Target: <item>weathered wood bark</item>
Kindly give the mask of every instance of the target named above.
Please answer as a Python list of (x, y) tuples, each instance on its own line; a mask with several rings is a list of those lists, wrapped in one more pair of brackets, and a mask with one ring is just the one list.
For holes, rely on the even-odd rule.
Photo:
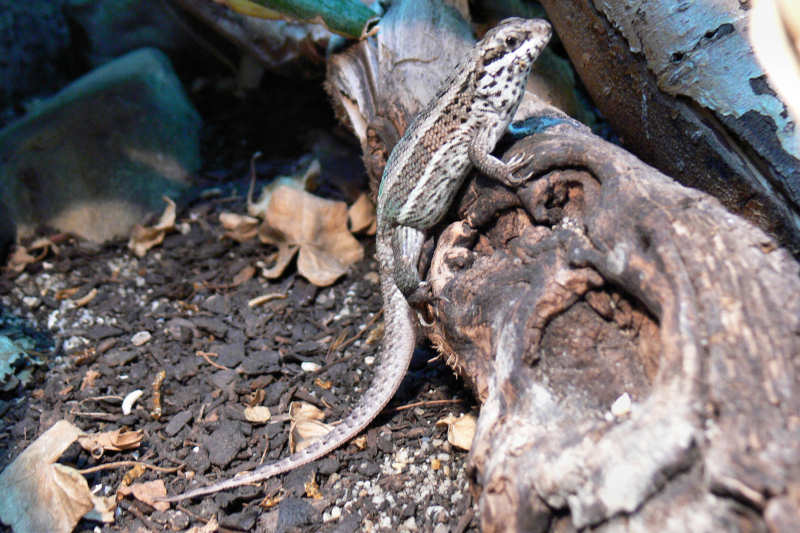
[[(430, 272), (435, 295), (440, 297), (431, 337), (473, 386), (483, 403), (470, 459), (476, 487), (481, 490), (482, 522), (486, 531), (560, 530), (568, 525), (623, 531), (781, 530), (800, 521), (800, 396), (798, 392), (800, 341), (800, 269), (791, 256), (755, 227), (726, 211), (714, 198), (678, 185), (617, 147), (566, 125), (518, 142), (513, 150), (534, 155), (532, 180), (515, 194), (488, 183), (473, 182), (463, 197), (459, 218), (440, 235)], [(608, 412), (613, 401), (626, 392), (634, 401), (631, 412), (614, 417)]]
[[(432, 98), (446, 76), (451, 73), (476, 40), (466, 19), (464, 2), (456, 2), (458, 9), (434, 0), (414, 1), (397, 1), (381, 19), (379, 32), (375, 37), (357, 44), (329, 59), (326, 86), (337, 114), (341, 121), (352, 130), (360, 142), (374, 200), (383, 169), (390, 152), (415, 114)], [(541, 100), (571, 109), (574, 103), (571, 93), (565, 95), (564, 80), (554, 80), (534, 70), (527, 87), (534, 87), (541, 98), (524, 100), (517, 117), (531, 116), (541, 104)]]
[[(427, 274), (438, 300), (430, 310), (435, 321), (426, 333), (483, 402), (471, 456), (472, 473), (485, 531), (566, 531), (576, 528), (627, 531), (787, 530), (798, 521), (800, 489), (800, 266), (765, 233), (728, 211), (708, 195), (682, 187), (628, 153), (592, 135), (557, 111), (532, 98), (527, 108), (539, 133), (516, 144), (511, 151), (533, 154), (528, 184), (514, 192), (480, 178), (470, 183), (459, 199), (457, 219), (436, 231), (437, 245)], [(363, 42), (331, 62), (328, 80), (330, 92), (364, 146), (366, 159), (376, 172), (415, 109), (402, 104), (421, 84), (435, 91), (442, 68), (417, 71), (413, 80), (394, 69), (403, 49), (384, 50), (390, 35), (396, 43), (419, 42), (419, 27), (440, 39), (451, 15), (432, 2), (420, 17), (385, 19), (376, 42)], [(631, 409), (609, 413), (610, 405), (626, 392), (634, 400)]]
[[(213, 1), (205, 0), (168, 0), (177, 15), (188, 15), (210, 28), (239, 49), (242, 54), (236, 65), (230, 64), (229, 59), (198, 37), (198, 46), (204, 46), (221, 61), (237, 72), (240, 83), (247, 85), (257, 84), (259, 67), (288, 75), (306, 77), (318, 77), (325, 58), (325, 51), (334, 35), (322, 25), (298, 21), (260, 19), (242, 15)], [(255, 82), (242, 78), (257, 77)]]
[(749, 219), (773, 235), (800, 257), (800, 144), (795, 125), (752, 52), (748, 34), (750, 2), (728, 0), (691, 2), (638, 0), (630, 2), (586, 0), (545, 0), (541, 1), (575, 67), (594, 101), (621, 137), (625, 145), (645, 161), (687, 185), (709, 192), (729, 209)]

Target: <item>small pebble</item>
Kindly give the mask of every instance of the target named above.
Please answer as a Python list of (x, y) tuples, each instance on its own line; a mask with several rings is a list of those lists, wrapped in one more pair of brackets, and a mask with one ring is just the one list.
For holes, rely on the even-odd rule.
[(122, 411), (124, 415), (128, 415), (131, 413), (133, 406), (138, 399), (143, 394), (143, 390), (138, 389), (129, 393), (124, 399), (122, 403)]
[(321, 367), (321, 365), (317, 363), (309, 361), (305, 361), (301, 363), (301, 369), (306, 372), (313, 372), (319, 370)]
[(615, 401), (611, 407), (611, 413), (616, 417), (622, 417), (630, 413), (632, 402), (630, 397), (627, 392), (618, 397)]
[(131, 341), (134, 346), (140, 346), (146, 343), (151, 340), (152, 336), (149, 331), (140, 331), (132, 336)]

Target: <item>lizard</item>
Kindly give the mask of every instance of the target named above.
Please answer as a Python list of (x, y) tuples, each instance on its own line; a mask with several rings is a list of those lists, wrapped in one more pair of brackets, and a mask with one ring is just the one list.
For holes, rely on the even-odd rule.
[(376, 248), (384, 307), (385, 325), (380, 357), (371, 385), (348, 416), (323, 437), (306, 448), (276, 462), (211, 485), (194, 489), (162, 500), (173, 502), (261, 481), (319, 459), (360, 433), (384, 408), (394, 395), (406, 373), (416, 344), (416, 328), (412, 306), (431, 299), (429, 284), (421, 281), (417, 267), (427, 231), (441, 220), (473, 167), (508, 186), (517, 186), (522, 182), (512, 174), (526, 163), (525, 157), (516, 157), (505, 163), (490, 153), (511, 122), (522, 98), (532, 65), (550, 38), (552, 29), (548, 22), (538, 19), (508, 18), (488, 31), (463, 60), (429, 103), (411, 122), (387, 160), (378, 192)]

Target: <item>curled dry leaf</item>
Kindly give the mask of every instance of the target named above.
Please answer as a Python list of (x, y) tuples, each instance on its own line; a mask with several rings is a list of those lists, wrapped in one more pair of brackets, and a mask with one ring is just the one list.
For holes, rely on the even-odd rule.
[(273, 293), (258, 296), (251, 299), (247, 302), (248, 307), (254, 307), (262, 305), (270, 301), (277, 299), (285, 299), (287, 294)]
[[(274, 256), (274, 261), (271, 267), (262, 269), (262, 275), (268, 279), (275, 279), (280, 277), (299, 249), (297, 245), (291, 245), (281, 240), (285, 238), (276, 234), (271, 242), (278, 247), (278, 251)], [(270, 230), (260, 229), (262, 242), (270, 242), (270, 238), (266, 237), (262, 234)]]
[(279, 262), (288, 263), (285, 257), (280, 256), (281, 248), (286, 247), (287, 254), (291, 247), (299, 247), (298, 272), (316, 286), (328, 286), (345, 273), (348, 267), (363, 258), (363, 248), (347, 229), (347, 211), (346, 204), (320, 198), (306, 192), (286, 187), (280, 187), (273, 192), (265, 216), (265, 220), (259, 232), (262, 242), (273, 244), (279, 247)]
[(313, 475), (312, 475), (311, 479), (304, 484), (305, 494), (308, 497), (317, 500), (324, 498), (321, 492), (320, 493), (320, 488), (315, 479)]
[[(51, 239), (44, 237), (37, 239), (27, 247), (16, 245), (7, 262), (6, 269), (17, 274), (21, 273), (26, 267), (29, 264), (43, 260), (51, 250), (54, 254), (59, 254), (59, 248)], [(38, 250), (40, 250), (36, 255), (32, 253)]]
[[(28, 247), (29, 251), (42, 250), (37, 256), (37, 260), (43, 259), (50, 250), (57, 256), (59, 253), (59, 247), (51, 238), (45, 237), (41, 237), (34, 240)], [(54, 240), (59, 240), (55, 236)]]
[(219, 525), (215, 516), (211, 516), (208, 522), (201, 526), (195, 526), (188, 529), (185, 533), (216, 533), (219, 529)]
[(80, 289), (80, 287), (71, 287), (69, 288), (64, 288), (56, 291), (54, 295), (55, 299), (59, 301), (72, 298)]
[(139, 446), (143, 438), (143, 430), (129, 431), (121, 429), (100, 433), (82, 435), (78, 439), (79, 445), (96, 457), (102, 456), (105, 451), (120, 451), (133, 449)]
[(247, 265), (241, 269), (234, 277), (231, 284), (231, 288), (237, 287), (253, 278), (257, 270), (251, 265)]
[(85, 373), (80, 386), (80, 390), (83, 391), (94, 386), (96, 379), (101, 376), (101, 373), (93, 369), (89, 369)]
[(322, 420), (325, 416), (323, 411), (312, 404), (305, 402), (291, 402), (289, 406), (289, 415), (293, 421), (308, 420)]
[(224, 212), (220, 214), (219, 219), (222, 226), (226, 231), (224, 236), (232, 239), (238, 242), (243, 242), (256, 237), (258, 233), (258, 228), (261, 222), (259, 219), (252, 216), (243, 215), (230, 212)]
[(87, 294), (80, 298), (74, 300), (76, 307), (83, 307), (89, 303), (97, 296), (98, 292), (96, 288), (92, 288)]
[(131, 495), (138, 500), (145, 503), (162, 512), (168, 510), (170, 506), (168, 502), (158, 501), (155, 499), (166, 497), (167, 492), (163, 480), (155, 480), (141, 483), (135, 483), (129, 486), (123, 486), (119, 488), (119, 494), (126, 496)]
[(327, 434), (333, 427), (320, 421), (324, 418), (324, 412), (312, 404), (305, 402), (292, 402), (289, 407), (289, 414), (292, 421), (290, 429), (289, 441), (290, 449), (293, 453), (297, 451), (301, 451), (306, 448), (316, 440)]
[(369, 197), (366, 193), (362, 193), (348, 210), (348, 214), (350, 229), (353, 233), (363, 232), (368, 235), (375, 235), (377, 227), (375, 207)]
[(168, 205), (167, 206), (155, 226), (146, 227), (138, 224), (133, 227), (128, 246), (138, 257), (143, 257), (150, 248), (162, 243), (167, 231), (175, 230), (176, 207), (175, 203), (168, 197), (162, 197)]
[(80, 429), (66, 421), (61, 420), (55, 424), (32, 443), (0, 474), (0, 519), (11, 527), (16, 533), (41, 532), (69, 533), (82, 517), (113, 521), (113, 500), (94, 496), (89, 489), (86, 479), (74, 469), (54, 462), (83, 433)]
[(459, 417), (450, 415), (436, 422), (436, 426), (446, 425), (448, 429), (448, 442), (454, 446), (469, 451), (476, 431), (476, 418), (471, 414), (466, 414)]
[(21, 246), (16, 246), (9, 257), (6, 267), (9, 271), (19, 274), (24, 271), (27, 265), (36, 261), (36, 258), (30, 254), (26, 248)]
[(114, 496), (103, 497), (92, 494), (92, 499), (94, 506), (84, 517), (88, 520), (107, 523), (112, 523), (114, 520), (114, 516), (116, 509), (117, 502)]
[(219, 524), (217, 521), (216, 517), (212, 515), (210, 519), (204, 525), (200, 526), (194, 526), (186, 530), (185, 529), (185, 533), (216, 533), (219, 529)]
[(289, 443), (291, 452), (294, 453), (301, 451), (329, 433), (333, 428), (333, 426), (313, 419), (303, 419), (297, 421), (292, 424), (290, 430)]
[(366, 450), (368, 444), (367, 441), (366, 435), (361, 435), (351, 440), (351, 442), (355, 445), (355, 446), (358, 450), (362, 451)]
[(292, 176), (278, 176), (272, 181), (268, 185), (264, 186), (258, 200), (254, 202), (252, 199), (252, 181), (247, 200), (247, 208), (248, 214), (254, 217), (265, 218), (272, 195), (278, 188), (285, 187), (302, 191), (308, 190), (313, 187), (315, 182), (319, 176), (321, 171), (321, 167), (319, 161), (314, 158), (308, 165), (303, 173)]
[(137, 463), (129, 469), (125, 474), (121, 483), (120, 487), (126, 487), (132, 485), (134, 481), (144, 475), (146, 471), (146, 466), (142, 463)]

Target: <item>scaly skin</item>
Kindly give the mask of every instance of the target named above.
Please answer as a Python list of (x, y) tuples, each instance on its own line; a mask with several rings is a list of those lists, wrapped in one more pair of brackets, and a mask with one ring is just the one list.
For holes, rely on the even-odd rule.
[(542, 20), (507, 19), (491, 30), (474, 48), (432, 101), (412, 122), (392, 152), (385, 168), (378, 197), (376, 246), (384, 305), (385, 329), (380, 360), (370, 387), (347, 418), (322, 438), (307, 448), (279, 461), (227, 480), (164, 499), (173, 502), (260, 481), (293, 469), (322, 457), (360, 433), (382, 410), (394, 395), (406, 373), (416, 343), (414, 317), (406, 298), (427, 298), (427, 286), (420, 281), (417, 266), (426, 231), (442, 219), (472, 166), (511, 187), (518, 183), (512, 172), (523, 162), (516, 160), (505, 163), (489, 154), (511, 121), (521, 100), (527, 78), (533, 63), (550, 38), (550, 25)]

